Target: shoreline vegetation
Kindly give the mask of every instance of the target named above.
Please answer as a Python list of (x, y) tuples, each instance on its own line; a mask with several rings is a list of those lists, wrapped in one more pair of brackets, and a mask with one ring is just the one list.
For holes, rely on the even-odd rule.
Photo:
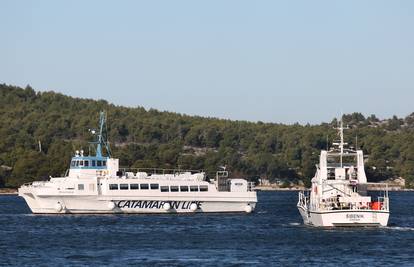
[[(311, 190), (307, 188), (295, 187), (290, 187), (286, 188), (267, 186), (258, 186), (254, 188), (258, 191), (307, 191)], [(408, 188), (390, 187), (389, 186), (389, 191), (392, 192), (414, 192), (414, 189)], [(370, 190), (375, 192), (375, 188), (371, 188)]]
[[(310, 179), (315, 173), (315, 165), (319, 160), (320, 150), (326, 150), (338, 137), (335, 127), (339, 124), (337, 119), (317, 125), (288, 124), (242, 121), (195, 116), (138, 107), (133, 108), (114, 105), (104, 100), (96, 100), (71, 97), (56, 92), (37, 92), (29, 86), (24, 88), (0, 83), (0, 119), (2, 123), (0, 130), (0, 188), (17, 188), (22, 184), (36, 180), (45, 180), (51, 177), (60, 177), (67, 170), (71, 158), (76, 150), (94, 153), (87, 143), (94, 140), (90, 130), (95, 129), (100, 111), (106, 111), (108, 119), (108, 138), (113, 156), (120, 159), (120, 166), (142, 169), (146, 168), (203, 170), (209, 177), (213, 177), (220, 166), (225, 166), (231, 178), (244, 177), (257, 183), (265, 180), (272, 184), (277, 184), (285, 189), (299, 185), (306, 188), (310, 186)], [(346, 141), (350, 146), (364, 151), (366, 171), (369, 182), (382, 182), (390, 179), (403, 179), (405, 188), (414, 188), (414, 113), (404, 118), (379, 119), (374, 114), (367, 117), (358, 112), (350, 114), (343, 115), (342, 120), (349, 128), (346, 133)]]
[(16, 189), (6, 188), (0, 188), (0, 195), (17, 195), (18, 193)]
[[(254, 188), (258, 191), (309, 191), (309, 189), (302, 187), (290, 187), (284, 188), (280, 187), (268, 186), (257, 186)], [(4, 188), (0, 188), (0, 195), (17, 195), (18, 193), (16, 189)], [(391, 187), (389, 189), (390, 192), (414, 192), (414, 189), (405, 188)]]

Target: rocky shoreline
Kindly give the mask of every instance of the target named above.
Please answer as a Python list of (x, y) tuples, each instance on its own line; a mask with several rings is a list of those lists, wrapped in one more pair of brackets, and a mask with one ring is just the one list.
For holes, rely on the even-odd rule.
[[(287, 187), (285, 188), (273, 186), (257, 186), (254, 188), (258, 191), (305, 191), (309, 190), (309, 189), (302, 187)], [(16, 189), (10, 188), (0, 188), (0, 195), (17, 195), (18, 193)], [(414, 189), (403, 188), (393, 187), (389, 187), (389, 191), (396, 192), (414, 192)], [(376, 189), (372, 189), (370, 190), (374, 190)]]
[[(284, 188), (275, 186), (257, 186), (254, 188), (258, 191), (309, 191), (309, 189), (308, 188), (300, 187), (301, 186), (293, 187), (288, 187)], [(414, 189), (396, 187), (392, 186), (389, 186), (389, 191), (392, 192), (414, 192)], [(376, 189), (377, 188), (373, 187), (368, 190), (370, 190), (375, 191)]]
[(0, 195), (17, 195), (18, 193), (16, 189), (12, 188), (0, 188)]

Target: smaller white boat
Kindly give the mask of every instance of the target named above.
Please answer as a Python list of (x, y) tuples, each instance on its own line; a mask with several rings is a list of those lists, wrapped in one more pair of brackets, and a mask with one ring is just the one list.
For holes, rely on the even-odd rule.
[[(300, 192), (297, 206), (305, 224), (318, 227), (347, 227), (351, 226), (372, 227), (387, 226), (389, 217), (389, 205), (388, 188), (387, 184), (375, 183), (368, 183), (364, 168), (364, 160), (363, 151), (345, 148), (343, 121), (339, 128), (340, 142), (334, 144), (335, 147), (327, 151), (321, 151), (320, 160), (315, 176), (312, 180), (312, 186), (310, 192)], [(371, 186), (376, 191), (367, 191)]]

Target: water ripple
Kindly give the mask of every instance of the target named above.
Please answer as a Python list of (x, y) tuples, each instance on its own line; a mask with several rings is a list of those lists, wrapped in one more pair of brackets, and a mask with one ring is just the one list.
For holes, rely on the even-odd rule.
[(195, 214), (187, 216), (169, 215), (35, 215), (31, 214), (23, 200), (15, 196), (0, 196), (0, 266), (67, 266), (252, 266), (269, 266), (273, 265), (294, 266), (396, 266), (410, 266), (414, 261), (412, 246), (414, 242), (414, 205), (405, 205), (414, 201), (414, 193), (391, 193), (391, 216), (389, 227), (369, 229), (363, 228), (318, 229), (304, 226), (296, 208), (296, 192), (259, 192), (259, 203), (257, 211), (253, 214)]

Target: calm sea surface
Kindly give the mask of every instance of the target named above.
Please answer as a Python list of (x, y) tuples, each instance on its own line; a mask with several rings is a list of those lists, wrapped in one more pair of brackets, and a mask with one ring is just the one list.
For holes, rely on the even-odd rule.
[(303, 226), (296, 207), (297, 192), (259, 192), (259, 203), (256, 212), (252, 214), (209, 215), (205, 214), (179, 215), (32, 215), (23, 200), (16, 196), (0, 196), (0, 265), (31, 266), (80, 266), (89, 265), (100, 266), (104, 265), (125, 266), (267, 266), (275, 265), (298, 266), (414, 266), (414, 193), (408, 192), (391, 193), (391, 208), (390, 227), (381, 229), (317, 229)]

